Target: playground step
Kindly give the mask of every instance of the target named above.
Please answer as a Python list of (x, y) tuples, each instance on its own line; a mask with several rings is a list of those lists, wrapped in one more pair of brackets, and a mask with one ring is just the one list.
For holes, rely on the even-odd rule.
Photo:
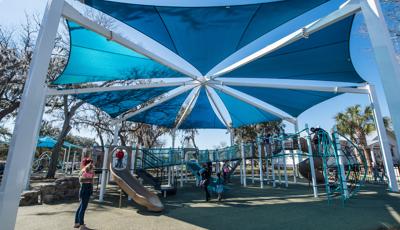
[(160, 190), (161, 188), (161, 184), (159, 178), (157, 178), (152, 175), (145, 170), (143, 169), (138, 169), (137, 168), (136, 173), (141, 179), (143, 179), (144, 184), (147, 184), (153, 186), (156, 190)]

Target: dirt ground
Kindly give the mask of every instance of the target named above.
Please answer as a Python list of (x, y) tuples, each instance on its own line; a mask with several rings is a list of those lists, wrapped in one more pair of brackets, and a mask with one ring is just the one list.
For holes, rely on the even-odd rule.
[[(119, 189), (113, 186), (108, 188), (104, 203), (100, 204), (96, 201), (97, 195), (93, 197), (86, 215), (86, 225), (92, 229), (155, 229), (159, 230), (164, 229), (278, 229), (315, 229), (368, 230), (393, 228), (400, 226), (400, 194), (388, 193), (384, 185), (366, 185), (357, 196), (353, 198), (343, 205), (339, 197), (328, 204), (326, 198), (313, 198), (311, 189), (307, 183), (289, 184), (289, 188), (273, 188), (270, 184), (261, 189), (258, 183), (252, 184), (250, 179), (247, 188), (240, 187), (237, 182), (231, 185), (223, 202), (218, 203), (215, 199), (210, 202), (205, 202), (203, 191), (195, 187), (193, 183), (186, 183), (183, 188), (179, 188), (177, 195), (162, 199), (166, 209), (161, 213), (151, 213), (129, 201), (123, 195), (121, 208), (119, 208)], [(25, 207), (19, 208), (16, 229), (20, 230), (49, 229), (72, 229), (75, 211), (78, 206), (77, 200), (66, 203)], [(322, 186), (319, 190), (323, 192)]]

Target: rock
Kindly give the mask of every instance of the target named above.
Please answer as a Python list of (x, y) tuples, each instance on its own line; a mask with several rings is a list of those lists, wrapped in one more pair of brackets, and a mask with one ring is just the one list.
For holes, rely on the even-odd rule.
[(48, 195), (43, 195), (42, 200), (43, 203), (48, 204), (54, 203), (56, 197), (55, 195), (47, 194)]
[[(34, 187), (36, 191), (35, 195), (27, 195), (25, 199), (24, 195), (21, 200), (21, 205), (26, 205), (37, 204), (39, 201), (48, 204), (65, 200), (74, 199), (78, 199), (78, 196), (80, 187), (79, 178), (75, 177), (64, 177), (54, 180), (47, 180), (35, 183), (33, 187)], [(35, 202), (31, 201), (35, 199)]]
[(24, 206), (35, 205), (39, 204), (39, 194), (40, 192), (36, 190), (31, 190), (29, 191), (24, 191), (21, 196), (20, 205), (20, 206)]
[(56, 184), (54, 183), (46, 183), (48, 184), (44, 184), (40, 186), (40, 190), (43, 195), (51, 194), (55, 193), (56, 189)]

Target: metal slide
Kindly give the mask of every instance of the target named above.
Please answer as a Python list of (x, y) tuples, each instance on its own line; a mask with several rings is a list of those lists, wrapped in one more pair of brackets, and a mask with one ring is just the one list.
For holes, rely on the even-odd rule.
[(128, 167), (119, 168), (115, 168), (112, 161), (111, 161), (109, 165), (111, 174), (114, 180), (121, 188), (125, 192), (137, 203), (141, 205), (146, 207), (150, 211), (157, 212), (161, 212), (164, 208), (164, 207), (158, 196), (150, 191), (141, 184), (130, 172)]

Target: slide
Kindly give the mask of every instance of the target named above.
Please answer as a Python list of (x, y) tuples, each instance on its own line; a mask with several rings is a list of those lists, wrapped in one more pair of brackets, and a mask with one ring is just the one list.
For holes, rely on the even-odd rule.
[[(147, 189), (132, 175), (127, 167), (115, 168), (112, 160), (110, 163), (110, 171), (112, 176), (114, 180), (121, 188), (125, 192), (137, 203), (141, 205), (146, 207), (150, 211), (157, 212), (161, 212), (164, 208), (164, 207), (160, 200), (158, 196)], [(126, 161), (129, 162), (129, 160)]]
[(187, 162), (187, 166), (190, 171), (195, 177), (198, 182), (200, 182), (201, 178), (199, 174), (199, 171), (203, 168), (196, 162)]
[[(298, 164), (299, 168), (299, 172), (303, 177), (308, 179), (310, 181), (312, 180), (311, 175), (311, 171), (309, 157)], [(314, 165), (317, 183), (324, 183), (324, 176), (322, 170), (322, 162), (321, 158), (316, 158), (315, 156), (314, 161)]]
[(242, 160), (240, 159), (241, 160), (237, 160), (234, 165), (230, 170), (228, 174), (228, 178), (230, 178), (233, 173), (235, 172), (236, 168), (240, 165)]

